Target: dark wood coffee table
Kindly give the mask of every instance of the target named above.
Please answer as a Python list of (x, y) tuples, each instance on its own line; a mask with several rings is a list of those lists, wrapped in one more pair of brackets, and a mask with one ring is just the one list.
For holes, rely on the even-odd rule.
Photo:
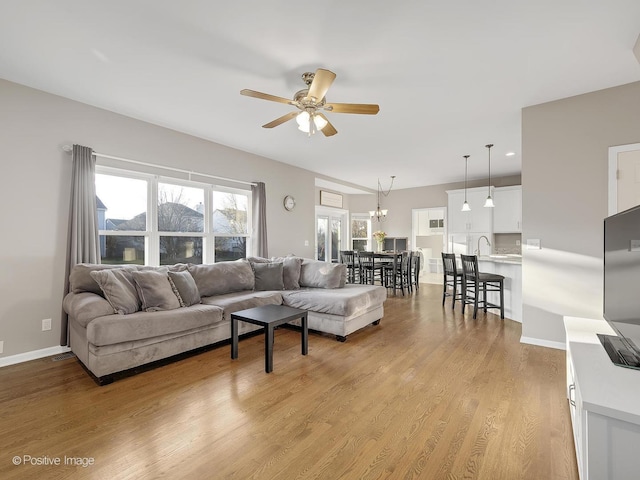
[(308, 334), (307, 311), (282, 305), (266, 305), (236, 312), (231, 314), (231, 336), (232, 340), (231, 353), (231, 359), (238, 359), (238, 320), (243, 321), (264, 327), (265, 335), (265, 372), (270, 373), (273, 369), (273, 354), (274, 332), (275, 327), (289, 322), (296, 319), (301, 319), (302, 335), (301, 345), (302, 349), (302, 355), (307, 355), (308, 351)]

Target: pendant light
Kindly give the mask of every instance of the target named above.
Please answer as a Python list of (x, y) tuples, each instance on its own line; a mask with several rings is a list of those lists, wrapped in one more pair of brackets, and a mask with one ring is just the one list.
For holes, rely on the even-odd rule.
[(468, 159), (471, 155), (464, 155), (465, 161), (465, 173), (464, 194), (464, 202), (462, 206), (461, 211), (470, 211), (471, 209), (467, 201), (467, 177), (468, 163)]
[(495, 206), (493, 200), (491, 196), (491, 156), (490, 154), (491, 148), (495, 145), (491, 144), (487, 144), (486, 147), (488, 149), (489, 167), (488, 191), (488, 195), (484, 205), (484, 207), (492, 208)]
[(381, 195), (388, 196), (393, 186), (393, 181), (394, 183), (395, 176), (391, 176), (391, 183), (388, 190), (385, 193), (382, 189), (379, 178), (378, 180), (377, 199), (377, 209), (373, 211), (369, 211), (372, 220), (375, 219), (379, 222), (385, 220), (388, 210), (380, 208), (380, 199)]

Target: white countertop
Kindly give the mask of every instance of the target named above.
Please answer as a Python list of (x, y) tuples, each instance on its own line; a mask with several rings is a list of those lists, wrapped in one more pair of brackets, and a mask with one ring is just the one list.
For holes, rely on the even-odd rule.
[(602, 319), (590, 319), (564, 316), (564, 322), (567, 339), (567, 345), (569, 349), (581, 395), (584, 408), (592, 412), (640, 425), (640, 406), (638, 399), (640, 392), (640, 371), (620, 367), (613, 364), (597, 337), (596, 333), (609, 334), (615, 334), (608, 323)]
[(500, 263), (518, 265), (522, 265), (522, 256), (514, 254), (499, 254), (501, 255), (495, 254), (497, 255), (483, 255), (478, 257), (478, 261), (487, 261), (496, 263)]

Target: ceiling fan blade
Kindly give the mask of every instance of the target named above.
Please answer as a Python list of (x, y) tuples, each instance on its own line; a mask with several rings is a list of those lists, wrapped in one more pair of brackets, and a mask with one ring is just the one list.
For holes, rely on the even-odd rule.
[(336, 77), (336, 74), (328, 70), (322, 69), (317, 69), (315, 73), (314, 78), (309, 88), (308, 92), (307, 97), (313, 97), (317, 103), (318, 102), (321, 101), (325, 96), (329, 88), (332, 84)]
[(243, 95), (256, 98), (287, 104), (293, 104), (293, 101), (282, 97), (275, 96), (268, 94), (247, 89), (243, 89), (240, 93)]
[(293, 111), (278, 118), (264, 125), (263, 124), (263, 128), (272, 128), (292, 119), (296, 117), (300, 112), (294, 111)]
[(375, 104), (359, 104), (337, 103), (327, 103), (324, 107), (325, 109), (334, 113), (341, 113), (364, 114), (369, 114), (374, 115), (379, 112), (379, 105)]
[(334, 126), (332, 125), (324, 114), (320, 113), (316, 113), (316, 116), (322, 117), (327, 123), (324, 128), (321, 129), (322, 133), (327, 137), (332, 136), (338, 133)]

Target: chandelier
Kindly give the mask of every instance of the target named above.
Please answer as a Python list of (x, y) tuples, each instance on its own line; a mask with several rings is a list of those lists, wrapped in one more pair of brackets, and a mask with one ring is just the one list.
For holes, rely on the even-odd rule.
[(375, 219), (379, 222), (385, 220), (388, 210), (386, 209), (381, 209), (380, 205), (380, 201), (381, 195), (388, 196), (392, 188), (395, 176), (391, 176), (391, 184), (386, 192), (383, 191), (379, 180), (378, 178), (377, 195), (377, 206), (376, 210), (370, 211), (369, 212), (372, 220)]

